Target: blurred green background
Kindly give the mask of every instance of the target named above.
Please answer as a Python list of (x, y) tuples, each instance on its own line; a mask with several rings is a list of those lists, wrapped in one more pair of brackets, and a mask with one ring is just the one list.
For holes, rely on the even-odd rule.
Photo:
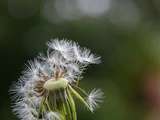
[(45, 52), (47, 48), (45, 43), (52, 38), (67, 38), (78, 42), (82, 46), (86, 46), (99, 55), (102, 56), (102, 64), (90, 66), (84, 75), (84, 79), (82, 80), (80, 85), (89, 91), (93, 88), (102, 88), (105, 94), (105, 99), (100, 108), (93, 114), (85, 110), (83, 106), (79, 106), (78, 115), (78, 120), (141, 120), (160, 120), (160, 6), (160, 0), (0, 0), (0, 74), (0, 120), (18, 120), (14, 114), (12, 113), (10, 97), (8, 90), (13, 81), (18, 79), (28, 60), (31, 60), (41, 52)]

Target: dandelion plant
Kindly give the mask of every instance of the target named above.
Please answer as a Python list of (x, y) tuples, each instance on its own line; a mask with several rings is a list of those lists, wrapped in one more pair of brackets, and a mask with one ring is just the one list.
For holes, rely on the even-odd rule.
[(79, 100), (89, 111), (93, 112), (97, 108), (103, 97), (103, 92), (99, 89), (94, 89), (89, 93), (84, 90), (79, 86), (79, 82), (82, 78), (82, 74), (86, 68), (90, 64), (96, 64), (100, 63), (100, 58), (91, 53), (89, 49), (85, 48), (81, 48), (76, 42), (66, 40), (62, 40), (54, 39), (47, 43), (48, 48), (47, 55), (41, 54), (32, 61), (29, 61), (26, 69), (22, 73), (22, 75), (18, 81), (14, 83), (10, 90), (12, 94), (13, 104), (13, 112), (17, 115), (19, 119), (24, 120), (77, 120), (77, 117), (75, 100)]

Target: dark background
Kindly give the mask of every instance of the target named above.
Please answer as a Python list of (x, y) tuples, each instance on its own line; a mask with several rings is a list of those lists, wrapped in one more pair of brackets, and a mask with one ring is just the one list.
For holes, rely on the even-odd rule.
[(90, 66), (84, 75), (84, 78), (81, 82), (81, 86), (89, 91), (93, 88), (102, 88), (105, 94), (105, 99), (101, 106), (94, 114), (90, 113), (82, 107), (79, 108), (78, 115), (78, 120), (136, 120), (160, 120), (160, 36), (160, 0), (0, 0), (0, 79), (0, 120), (18, 120), (11, 110), (11, 105), (10, 96), (8, 91), (11, 84), (18, 79), (28, 60), (31, 60), (41, 52), (45, 52), (47, 48), (45, 43), (52, 38), (67, 38), (78, 42), (82, 46), (86, 46), (99, 55), (102, 56), (102, 64)]

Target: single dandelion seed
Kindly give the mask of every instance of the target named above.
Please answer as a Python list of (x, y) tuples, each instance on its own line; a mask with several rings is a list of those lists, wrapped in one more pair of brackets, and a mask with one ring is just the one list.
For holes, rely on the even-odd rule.
[(96, 109), (103, 100), (103, 92), (99, 89), (93, 89), (89, 94), (79, 87), (79, 81), (82, 77), (82, 74), (86, 68), (90, 64), (95, 64), (100, 63), (100, 58), (91, 53), (89, 49), (85, 48), (81, 48), (78, 44), (72, 41), (54, 39), (47, 43), (48, 48), (47, 55), (40, 54), (37, 58), (32, 61), (29, 61), (26, 69), (22, 73), (22, 75), (18, 81), (14, 83), (10, 90), (13, 100), (13, 112), (22, 120), (77, 120), (76, 108), (75, 101), (75, 97), (82, 103), (92, 112)]

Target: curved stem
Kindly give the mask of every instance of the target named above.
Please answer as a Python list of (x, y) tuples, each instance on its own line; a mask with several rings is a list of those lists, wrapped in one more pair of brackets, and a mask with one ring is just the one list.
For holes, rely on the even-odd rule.
[(84, 95), (88, 96), (88, 93), (86, 92), (84, 92), (86, 91), (81, 88), (77, 86), (72, 86), (74, 87), (84, 94)]
[(85, 101), (83, 97), (80, 97), (82, 96), (69, 85), (69, 88), (72, 93), (76, 98), (77, 96), (77, 100), (78, 99), (91, 111), (92, 111), (90, 108), (89, 104)]
[(72, 115), (72, 120), (77, 120), (76, 108), (74, 100), (69, 90), (67, 88), (68, 100), (70, 107)]

